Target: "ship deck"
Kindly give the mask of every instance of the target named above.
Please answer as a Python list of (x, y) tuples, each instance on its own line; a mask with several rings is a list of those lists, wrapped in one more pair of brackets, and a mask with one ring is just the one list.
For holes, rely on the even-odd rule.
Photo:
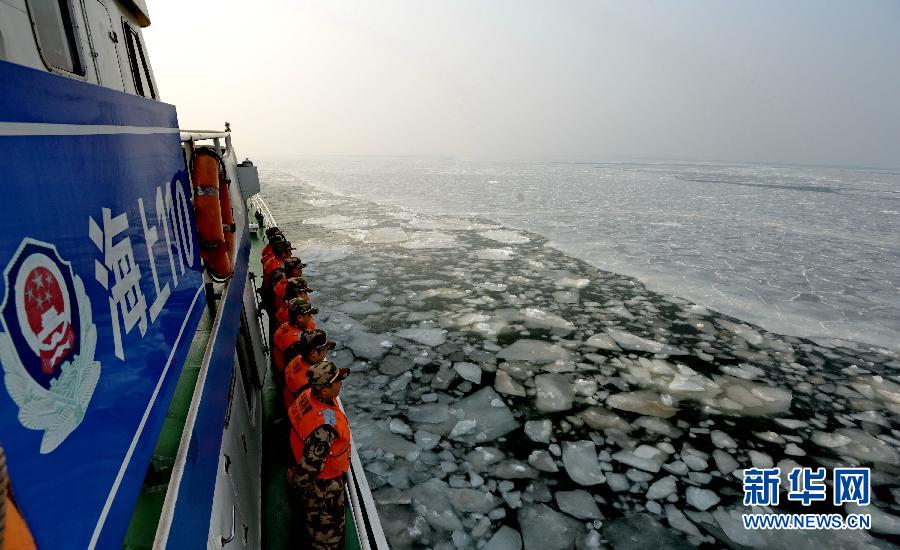
[[(210, 338), (213, 321), (213, 314), (207, 309), (194, 336), (147, 473), (123, 545), (125, 550), (140, 550), (152, 548), (176, 457), (206, 348)], [(297, 500), (290, 495), (284, 478), (290, 458), (286, 423), (276, 424), (275, 420), (284, 414), (272, 376), (266, 376), (262, 389), (263, 407), (263, 434), (261, 478), (262, 496), (262, 548), (274, 550), (302, 547), (305, 535), (302, 510)], [(353, 516), (348, 503), (346, 514), (346, 549), (360, 549)], [(250, 272), (260, 272), (260, 257), (263, 241), (251, 233)], [(263, 328), (269, 325), (263, 312)]]

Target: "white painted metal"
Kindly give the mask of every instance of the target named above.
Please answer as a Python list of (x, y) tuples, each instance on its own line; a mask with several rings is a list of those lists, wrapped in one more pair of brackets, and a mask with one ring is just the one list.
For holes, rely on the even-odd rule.
[(84, 0), (85, 15), (89, 37), (89, 47), (88, 52), (97, 75), (97, 83), (106, 87), (113, 88), (121, 91), (125, 90), (118, 45), (120, 41), (121, 32), (113, 23), (106, 5), (99, 0)]

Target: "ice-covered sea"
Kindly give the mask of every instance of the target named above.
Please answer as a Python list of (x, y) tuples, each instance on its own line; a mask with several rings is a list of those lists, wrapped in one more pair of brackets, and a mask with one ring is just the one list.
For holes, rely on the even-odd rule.
[[(302, 159), (263, 164), (264, 197), (308, 268), (321, 325), (339, 344), (331, 359), (354, 370), (342, 395), (388, 537), (395, 548), (561, 549), (566, 548), (888, 548), (900, 541), (900, 299), (900, 176), (881, 172), (736, 166), (499, 163), (405, 159)], [(869, 531), (750, 532), (741, 528), (743, 468), (778, 466), (782, 473), (780, 512), (854, 513), (859, 509), (819, 502), (808, 509), (786, 499), (787, 475), (794, 466), (832, 467), (857, 464), (873, 468), (873, 528)]]

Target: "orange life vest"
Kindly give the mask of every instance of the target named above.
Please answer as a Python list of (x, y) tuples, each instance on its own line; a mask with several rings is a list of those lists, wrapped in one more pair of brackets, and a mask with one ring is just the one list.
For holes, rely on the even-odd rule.
[(272, 272), (281, 267), (285, 260), (291, 257), (281, 258), (277, 256), (272, 256), (263, 265), (263, 288), (269, 290), (273, 287), (270, 286), (272, 279)]
[(285, 296), (288, 277), (284, 277), (276, 283), (273, 288), (273, 296), (274, 294), (273, 302), (276, 312), (284, 305), (284, 296)]
[(304, 330), (296, 328), (289, 322), (281, 325), (276, 331), (273, 336), (273, 345), (272, 354), (273, 364), (279, 374), (283, 373), (285, 368), (285, 361), (284, 354), (289, 346), (299, 341)]
[(331, 426), (338, 435), (332, 442), (330, 452), (317, 479), (329, 479), (338, 477), (349, 470), (351, 455), (350, 430), (346, 417), (341, 409), (334, 404), (327, 403), (316, 398), (310, 388), (301, 393), (287, 411), (292, 425), (290, 440), (295, 460), (299, 463), (303, 456), (304, 442), (311, 433), (318, 428), (325, 425)]
[(265, 266), (266, 261), (274, 255), (274, 251), (272, 249), (272, 245), (267, 243), (262, 250), (261, 255), (261, 263)]
[(308, 382), (307, 372), (311, 365), (304, 360), (302, 356), (296, 356), (285, 368), (285, 382), (283, 394), (285, 409), (289, 409), (291, 405), (301, 391), (307, 386)]

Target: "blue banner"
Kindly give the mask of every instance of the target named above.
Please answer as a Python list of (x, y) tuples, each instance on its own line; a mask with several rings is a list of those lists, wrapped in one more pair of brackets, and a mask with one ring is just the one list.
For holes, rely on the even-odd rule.
[(3, 379), (0, 391), (0, 444), (5, 452), (14, 500), (40, 548), (120, 547), (182, 366), (205, 304), (192, 205), (173, 106), (0, 61), (0, 175), (3, 197), (0, 207), (0, 357)]

